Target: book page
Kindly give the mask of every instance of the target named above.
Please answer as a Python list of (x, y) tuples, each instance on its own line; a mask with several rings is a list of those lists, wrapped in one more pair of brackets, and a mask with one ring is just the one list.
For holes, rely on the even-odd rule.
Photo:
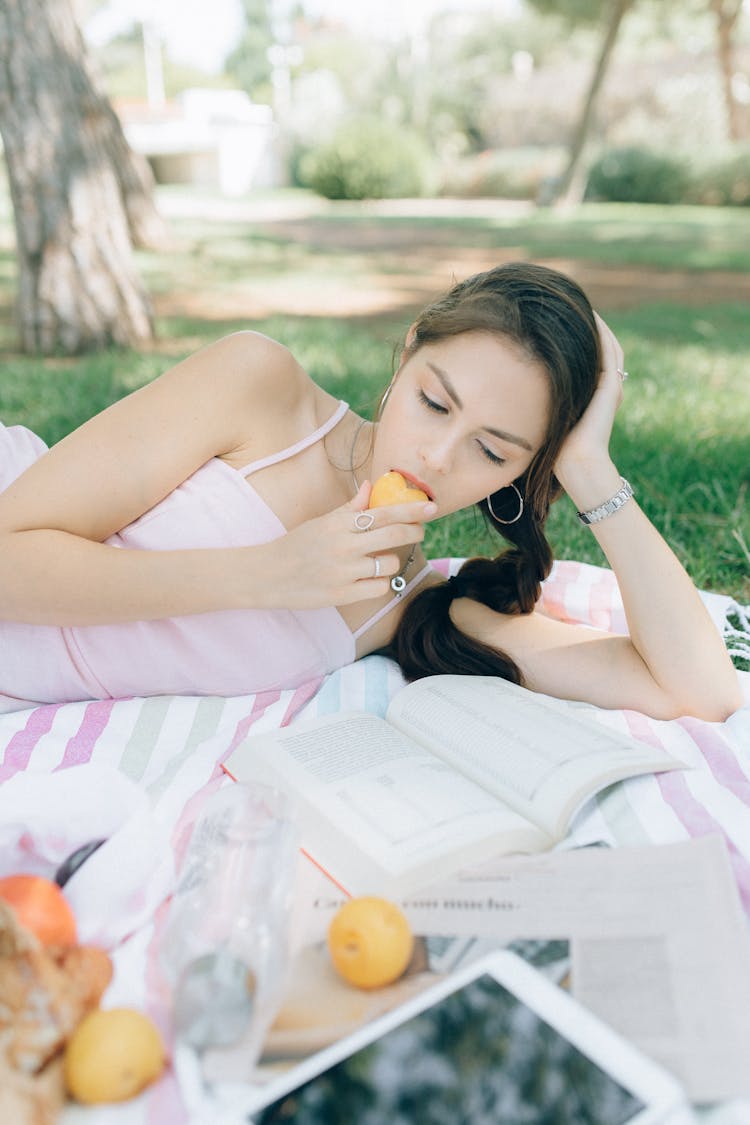
[(428, 677), (411, 684), (392, 699), (387, 718), (410, 736), (433, 749), (435, 753), (557, 839), (562, 837), (571, 817), (582, 800), (613, 781), (645, 772), (675, 768), (682, 765), (669, 755), (609, 729), (585, 716), (584, 709), (556, 702), (495, 677), (445, 676)]
[(384, 887), (416, 886), (442, 872), (455, 871), (462, 865), (499, 852), (537, 850), (551, 843), (544, 833), (442, 761), (409, 740), (381, 718), (365, 713), (346, 716), (337, 715), (264, 735), (249, 736), (229, 757), (224, 768), (239, 781), (267, 781), (293, 793), (299, 803), (303, 844), (323, 867), (353, 894)]

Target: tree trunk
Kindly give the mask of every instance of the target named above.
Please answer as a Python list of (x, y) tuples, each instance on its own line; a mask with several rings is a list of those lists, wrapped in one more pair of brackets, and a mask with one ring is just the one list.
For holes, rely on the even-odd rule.
[(149, 301), (137, 276), (119, 178), (121, 167), (112, 157), (111, 107), (93, 85), (84, 47), (69, 0), (0, 0), (0, 122), (14, 211), (18, 261), (18, 311), (21, 345), (26, 352), (72, 354), (113, 344), (136, 346), (153, 337)]
[(581, 113), (571, 141), (567, 165), (561, 178), (555, 186), (552, 197), (544, 202), (552, 203), (557, 200), (569, 204), (580, 202), (584, 195), (586, 175), (583, 166), (583, 156), (594, 116), (599, 94), (610, 62), (623, 18), (633, 5), (634, 0), (612, 0), (609, 16), (596, 65), (589, 86)]
[(128, 144), (119, 118), (106, 98), (100, 94), (101, 108), (100, 126), (101, 131), (100, 142), (110, 159), (116, 175), (132, 241), (138, 248), (161, 249), (167, 244), (166, 226), (154, 203), (154, 192), (155, 180), (148, 161)]
[(128, 143), (120, 120), (107, 97), (99, 90), (97, 78), (92, 67), (90, 74), (92, 101), (96, 101), (96, 113), (95, 118), (99, 133), (99, 143), (108, 154), (116, 174), (133, 244), (139, 248), (161, 249), (167, 244), (166, 226), (154, 203), (155, 180), (149, 164), (145, 157), (133, 150)]
[(733, 39), (734, 31), (742, 9), (742, 0), (711, 0), (710, 6), (716, 17), (718, 54), (727, 120), (728, 137), (731, 142), (738, 142), (744, 137), (740, 111), (733, 89)]

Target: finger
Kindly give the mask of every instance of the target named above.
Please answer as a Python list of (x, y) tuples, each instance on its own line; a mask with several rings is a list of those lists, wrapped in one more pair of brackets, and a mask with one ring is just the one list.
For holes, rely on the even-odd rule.
[(368, 556), (372, 561), (373, 570), (369, 576), (376, 578), (385, 577), (390, 578), (399, 572), (400, 568), (400, 560), (398, 555), (394, 554), (379, 554)]
[(371, 491), (371, 485), (369, 481), (365, 479), (360, 486), (355, 496), (349, 501), (342, 505), (342, 509), (346, 511), (361, 511), (367, 508)]
[(614, 367), (621, 366), (622, 349), (613, 331), (597, 312), (593, 312), (599, 336), (602, 356), (602, 364), (603, 370), (607, 370), (610, 364), (614, 361)]
[(373, 528), (368, 532), (365, 545), (368, 555), (383, 554), (408, 545), (412, 545), (423, 541), (425, 534), (423, 524), (416, 524), (402, 524), (388, 525), (378, 528)]
[(416, 504), (401, 505), (355, 511), (343, 511), (344, 527), (356, 534), (366, 533), (367, 537), (366, 549), (368, 554), (421, 541), (424, 536), (424, 523), (437, 512), (437, 506), (432, 501), (427, 504), (418, 501)]
[(416, 500), (403, 503), (383, 505), (367, 509), (376, 515), (375, 527), (379, 527), (397, 523), (407, 523), (411, 524), (420, 523), (435, 516), (438, 510), (437, 504), (433, 501)]

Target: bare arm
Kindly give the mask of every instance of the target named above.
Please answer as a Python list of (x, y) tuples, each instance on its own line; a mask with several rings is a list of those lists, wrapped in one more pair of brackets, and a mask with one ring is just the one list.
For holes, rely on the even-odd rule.
[(240, 439), (239, 420), (253, 410), (253, 396), (261, 397), (265, 379), (276, 373), (290, 405), (297, 390), (283, 348), (249, 332), (226, 338), (188, 358), (151, 383), (96, 416), (58, 444), (0, 495), (0, 615), (9, 619), (60, 624), (136, 619), (180, 612), (192, 604), (197, 611), (214, 608), (221, 558), (198, 552), (184, 553), (183, 566), (175, 567), (174, 553), (120, 552), (102, 541), (147, 511), (207, 460), (234, 447)]
[[(722, 721), (742, 704), (736, 674), (726, 656), (720, 637), (719, 668), (709, 686), (694, 685), (692, 666), (688, 676), (688, 683), (658, 680), (629, 637), (612, 635), (593, 629), (554, 620), (538, 613), (520, 617), (506, 617), (464, 598), (451, 608), (457, 624), (472, 635), (512, 655), (522, 671), (524, 684), (531, 689), (562, 699), (578, 700), (611, 709), (629, 708), (663, 720), (687, 714), (713, 721)], [(686, 663), (700, 665), (701, 653), (691, 652)], [(681, 664), (676, 648), (667, 658), (668, 663)], [(712, 641), (719, 635), (711, 623)]]
[[(366, 552), (382, 551), (419, 537), (390, 515), (390, 525), (368, 539), (351, 534), (351, 513), (333, 512), (319, 521), (309, 521), (284, 538), (258, 547), (152, 551), (120, 550), (102, 541), (143, 514), (209, 459), (237, 448), (254, 433), (272, 437), (281, 422), (317, 393), (314, 385), (282, 346), (254, 333), (238, 333), (200, 351), (149, 384), (98, 415), (53, 448), (0, 496), (0, 618), (55, 625), (103, 623), (154, 618), (230, 608), (320, 606), (380, 596), (387, 590), (387, 576), (372, 582), (373, 564)], [(358, 506), (367, 503), (364, 491)]]

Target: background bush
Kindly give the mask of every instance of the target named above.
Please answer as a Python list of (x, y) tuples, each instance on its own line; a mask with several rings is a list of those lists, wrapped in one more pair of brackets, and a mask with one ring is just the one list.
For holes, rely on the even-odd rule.
[(686, 160), (677, 157), (667, 156), (645, 148), (630, 147), (610, 150), (602, 154), (590, 170), (586, 198), (609, 202), (655, 203), (670, 204), (687, 202), (691, 184), (691, 174)]
[(360, 117), (348, 121), (338, 128), (331, 140), (301, 155), (298, 166), (298, 176), (301, 184), (330, 200), (355, 200), (420, 196), (428, 192), (431, 167), (430, 155), (424, 140), (411, 130), (379, 119)]
[(455, 160), (442, 171), (440, 190), (441, 195), (462, 198), (475, 198), (536, 199), (545, 180), (556, 173), (564, 162), (565, 154), (562, 149), (551, 147), (527, 147), (490, 150)]
[(706, 205), (737, 206), (750, 206), (750, 148), (744, 148), (721, 156), (715, 155), (709, 160), (704, 160), (695, 173), (690, 191), (690, 201)]

